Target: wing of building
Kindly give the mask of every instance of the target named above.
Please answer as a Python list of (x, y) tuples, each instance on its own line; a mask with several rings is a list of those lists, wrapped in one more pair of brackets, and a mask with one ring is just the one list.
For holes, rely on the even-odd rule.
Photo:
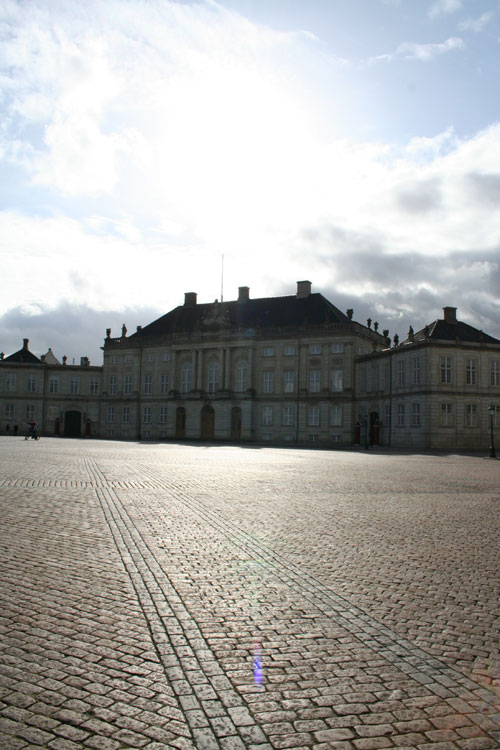
[(445, 308), (444, 320), (437, 321), (392, 347), (387, 332), (379, 333), (377, 323), (363, 325), (353, 320), (352, 310), (343, 313), (320, 293), (313, 293), (310, 281), (299, 281), (294, 295), (251, 299), (249, 287), (240, 287), (236, 300), (198, 304), (196, 293), (185, 293), (184, 303), (128, 336), (125, 324), (116, 338), (108, 328), (103, 347), (103, 366), (92, 366), (84, 356), (78, 366), (58, 361), (50, 349), (40, 360), (29, 351), (27, 338), (18, 352), (0, 359), (0, 431), (9, 432), (36, 417), (45, 435), (84, 435), (112, 439), (160, 439), (311, 444), (342, 446), (378, 444), (396, 447), (442, 448), (477, 447), (488, 435), (488, 408), (495, 403), (494, 421), (500, 425), (500, 342), (456, 319), (455, 308)]
[(492, 430), (500, 428), (500, 341), (457, 319), (455, 307), (443, 307), (443, 319), (435, 321), (416, 333), (410, 328), (406, 340), (382, 352), (358, 359), (356, 370), (357, 410), (360, 415), (362, 439), (374, 440), (388, 446), (403, 448), (423, 448), (443, 450), (464, 449), (485, 449), (490, 443)]

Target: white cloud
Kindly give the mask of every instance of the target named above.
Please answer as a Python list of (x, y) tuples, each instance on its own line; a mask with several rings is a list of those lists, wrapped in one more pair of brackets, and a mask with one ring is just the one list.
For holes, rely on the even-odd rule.
[(490, 23), (494, 17), (494, 12), (490, 11), (482, 14), (479, 18), (473, 19), (469, 18), (459, 23), (460, 30), (467, 31), (471, 31), (475, 33), (480, 33), (486, 25)]
[(405, 42), (398, 46), (395, 52), (391, 53), (386, 53), (369, 59), (369, 63), (382, 62), (392, 62), (396, 60), (417, 60), (423, 62), (430, 62), (441, 56), (450, 52), (465, 49), (465, 43), (460, 37), (451, 37), (440, 43), (429, 43), (421, 44), (413, 42)]
[(455, 12), (459, 10), (462, 6), (462, 0), (437, 0), (430, 8), (428, 14), (431, 19), (437, 18), (438, 16), (450, 14)]
[[(144, 300), (159, 314), (182, 302), (183, 291), (198, 291), (200, 301), (211, 301), (220, 294), (221, 253), (225, 253), (225, 299), (235, 298), (238, 285), (249, 285), (255, 295), (290, 293), (295, 279), (304, 278), (343, 297), (368, 295), (386, 297), (385, 309), (410, 311), (425, 298), (436, 300), (454, 286), (480, 293), (486, 310), (496, 310), (494, 294), (484, 289), (485, 273), (493, 274), (490, 255), (498, 250), (500, 240), (497, 213), (499, 181), (493, 165), (500, 163), (500, 126), (493, 126), (467, 140), (460, 140), (451, 127), (432, 137), (412, 138), (404, 148), (318, 137), (315, 126), (317, 101), (304, 89), (297, 61), (310, 40), (304, 35), (278, 33), (256, 25), (213, 4), (184, 4), (167, 2), (55, 2), (41, 0), (35, 5), (4, 2), (3, 11), (4, 113), (3, 158), (15, 163), (36, 187), (36, 214), (26, 201), (0, 213), (0, 260), (4, 279), (0, 312), (16, 309), (23, 301), (49, 313), (58, 301), (98, 311), (140, 307)], [(464, 47), (462, 39), (451, 38), (440, 44), (404, 44), (385, 59), (414, 59), (425, 62)], [(438, 257), (441, 265), (463, 256), (463, 272), (435, 274), (432, 269)], [(338, 118), (342, 118), (342, 100), (337, 101)]]

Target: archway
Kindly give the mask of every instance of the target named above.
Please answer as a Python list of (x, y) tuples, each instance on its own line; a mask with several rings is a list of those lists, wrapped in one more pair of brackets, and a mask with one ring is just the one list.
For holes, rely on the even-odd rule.
[(241, 428), (242, 424), (241, 407), (233, 407), (231, 411), (231, 426), (230, 439), (233, 441), (241, 441)]
[(184, 407), (178, 407), (176, 411), (175, 432), (175, 437), (181, 439), (185, 437), (185, 433), (186, 413)]
[(214, 409), (210, 405), (205, 405), (201, 412), (201, 438), (204, 440), (212, 440), (214, 437), (215, 415)]
[(80, 411), (70, 410), (65, 413), (64, 418), (64, 435), (68, 437), (73, 437), (81, 435), (81, 431), (82, 415)]

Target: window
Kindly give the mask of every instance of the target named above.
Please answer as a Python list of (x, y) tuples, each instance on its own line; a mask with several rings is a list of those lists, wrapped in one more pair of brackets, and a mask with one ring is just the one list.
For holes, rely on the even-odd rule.
[[(493, 421), (494, 427), (499, 427), (500, 425), (500, 405), (494, 405), (494, 410)], [(490, 416), (489, 413), (488, 411), (488, 416)]]
[(190, 363), (186, 363), (182, 366), (181, 373), (181, 393), (186, 394), (191, 391), (192, 373), (192, 367)]
[(379, 367), (380, 366), (376, 365), (372, 367), (372, 387), (373, 391), (378, 391), (379, 387)]
[(491, 385), (496, 386), (500, 386), (500, 360), (495, 360), (491, 362), (491, 370), (490, 372), (491, 376), (490, 381)]
[(167, 422), (167, 407), (160, 407), (160, 424), (166, 424)]
[(126, 375), (124, 378), (124, 394), (129, 396), (132, 392), (133, 377), (130, 375)]
[(170, 361), (170, 356), (171, 358), (170, 352), (163, 352), (161, 357), (162, 361)]
[(144, 380), (144, 394), (147, 395), (151, 395), (152, 393), (152, 375), (145, 375)]
[(451, 403), (441, 403), (441, 416), (440, 420), (441, 426), (452, 426), (453, 422), (453, 408)]
[(478, 416), (477, 404), (473, 403), (465, 404), (466, 408), (465, 413), (465, 425), (468, 427), (476, 427), (478, 423), (477, 414)]
[(266, 406), (262, 408), (262, 424), (268, 426), (272, 425), (273, 423), (273, 418), (272, 407), (270, 406)]
[(113, 406), (109, 406), (107, 410), (107, 422), (114, 422), (115, 412), (115, 411)]
[(36, 375), (29, 375), (27, 376), (26, 385), (26, 391), (29, 392), (36, 392)]
[[(361, 379), (360, 390), (365, 393), (367, 390), (367, 367), (362, 367), (361, 370)], [(332, 390), (334, 390), (333, 385), (332, 386)]]
[(267, 347), (263, 349), (263, 356), (268, 357), (274, 356), (275, 354), (275, 352), (274, 347)]
[(451, 357), (441, 357), (441, 383), (448, 384), (452, 383), (452, 366)]
[(286, 345), (284, 348), (283, 352), (285, 356), (290, 356), (295, 355), (296, 351), (296, 349), (295, 345)]
[(342, 405), (336, 405), (331, 407), (330, 414), (330, 426), (334, 426), (337, 427), (342, 425)]
[(125, 356), (124, 360), (126, 364), (129, 364), (133, 363), (133, 356), (129, 354)]
[(130, 408), (128, 407), (123, 407), (122, 412), (122, 422), (125, 423), (129, 423), (130, 421)]
[(35, 409), (34, 405), (27, 405), (26, 408), (26, 421), (29, 422), (34, 420), (35, 418)]
[(319, 435), (317, 434), (310, 434), (308, 437), (309, 441), (311, 441), (315, 442), (319, 441)]
[(320, 419), (319, 408), (318, 406), (313, 406), (308, 408), (308, 426), (319, 426)]
[(315, 344), (313, 344), (309, 346), (309, 354), (312, 355), (317, 355), (321, 354), (321, 345)]
[(405, 368), (406, 363), (405, 360), (400, 360), (398, 363), (398, 367), (397, 382), (399, 386), (404, 386), (405, 384), (405, 376), (406, 366)]
[(165, 395), (168, 394), (169, 390), (169, 376), (165, 374), (160, 376), (160, 390), (161, 394)]
[(466, 385), (477, 385), (477, 359), (466, 359)]
[(420, 427), (421, 425), (420, 414), (420, 403), (416, 402), (415, 401), (412, 405), (412, 426), (415, 427)]
[(208, 394), (215, 394), (219, 387), (219, 366), (216, 361), (212, 361), (209, 365), (208, 370)]
[(385, 426), (388, 431), (390, 431), (391, 425), (391, 404), (390, 402), (386, 402), (385, 406), (384, 413)]
[(333, 354), (340, 354), (344, 352), (344, 344), (342, 343), (333, 343), (332, 346), (331, 350)]
[(295, 373), (291, 370), (287, 370), (289, 371), (284, 371), (283, 376), (283, 389), (284, 393), (292, 393), (294, 390), (294, 379)]
[(282, 414), (282, 421), (284, 426), (290, 426), (294, 424), (294, 406), (284, 406)]
[(248, 388), (248, 365), (246, 361), (241, 361), (237, 363), (236, 372), (236, 392), (245, 392)]
[(90, 395), (94, 395), (98, 394), (99, 388), (99, 379), (93, 376), (90, 380)]
[(51, 376), (49, 380), (49, 393), (58, 393), (59, 391), (59, 377), (55, 376)]
[(320, 392), (320, 370), (309, 370), (309, 392)]
[(112, 355), (111, 358), (111, 364), (117, 364), (118, 360), (118, 357), (116, 355)]
[(398, 404), (398, 409), (397, 426), (400, 427), (404, 427), (405, 425), (405, 405), (403, 404)]
[(151, 422), (151, 408), (149, 407), (144, 407), (143, 416), (143, 420), (144, 424), (150, 424)]
[(341, 439), (341, 435), (337, 433), (333, 433), (331, 436), (331, 441), (335, 443), (340, 443), (342, 438)]
[(74, 395), (79, 394), (80, 390), (80, 378), (77, 376), (71, 376), (70, 379), (70, 394)]
[(11, 420), (15, 419), (15, 413), (14, 404), (6, 404), (5, 407), (5, 418)]
[(12, 373), (8, 373), (6, 377), (6, 391), (11, 392), (15, 391), (16, 389), (16, 374)]
[(263, 393), (273, 393), (273, 371), (268, 370), (263, 372)]
[(414, 357), (412, 361), (412, 384), (417, 385), (421, 384), (420, 367), (420, 358)]
[(332, 371), (331, 378), (331, 386), (332, 384), (331, 390), (334, 392), (341, 392), (343, 389), (343, 369), (336, 369)]
[(113, 395), (116, 394), (116, 376), (110, 376), (109, 379), (109, 394)]
[(145, 355), (145, 357), (144, 361), (148, 363), (151, 363), (153, 360), (153, 355), (149, 353)]

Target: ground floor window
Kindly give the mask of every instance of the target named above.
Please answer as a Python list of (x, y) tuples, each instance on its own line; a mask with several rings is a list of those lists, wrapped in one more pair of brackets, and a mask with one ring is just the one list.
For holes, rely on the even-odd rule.
[(412, 404), (412, 426), (415, 427), (420, 427), (421, 425), (420, 407), (420, 403), (416, 402)]
[(272, 425), (273, 423), (273, 416), (272, 407), (270, 406), (266, 406), (262, 408), (262, 424), (268, 426)]
[(442, 426), (452, 426), (453, 422), (453, 405), (450, 403), (442, 403), (441, 406), (440, 418), (440, 422)]
[(314, 406), (309, 408), (308, 413), (308, 426), (319, 426), (320, 420), (319, 406)]
[(478, 423), (478, 417), (477, 404), (473, 403), (465, 404), (465, 425), (468, 427), (476, 427)]
[(334, 426), (337, 427), (342, 425), (342, 405), (336, 405), (331, 407), (330, 416), (330, 426)]

